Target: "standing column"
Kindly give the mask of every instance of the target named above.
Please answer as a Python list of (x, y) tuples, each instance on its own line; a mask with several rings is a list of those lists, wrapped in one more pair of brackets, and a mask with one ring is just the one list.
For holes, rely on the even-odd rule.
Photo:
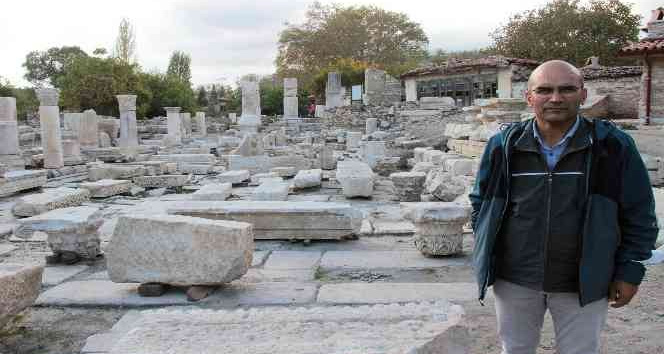
[(345, 92), (341, 80), (341, 75), (336, 72), (329, 72), (327, 81), (326, 86), (326, 108), (333, 108), (345, 105), (344, 104), (344, 98)]
[(138, 147), (137, 125), (136, 118), (136, 95), (116, 95), (119, 104), (120, 120), (120, 136), (119, 147), (127, 152), (132, 153), (136, 151)]
[(182, 123), (180, 113), (181, 107), (164, 107), (167, 113), (168, 139), (167, 145), (178, 145), (182, 143)]
[(0, 97), (0, 163), (4, 164), (12, 169), (24, 169), (25, 165), (20, 153), (18, 137), (16, 103), (16, 99), (13, 97)]
[(39, 110), (41, 131), (41, 137), (44, 159), (44, 167), (52, 169), (62, 168), (64, 164), (62, 144), (58, 102), (59, 98), (59, 90), (51, 88), (36, 89), (36, 94), (40, 102)]
[(289, 121), (293, 121), (297, 122), (299, 114), (298, 111), (297, 83), (297, 78), (284, 78), (284, 120)]
[(182, 112), (181, 115), (182, 127), (181, 125), (182, 130), (183, 138), (188, 139), (190, 139), (192, 134), (192, 130), (191, 113), (187, 112)]
[(261, 123), (261, 117), (260, 100), (258, 78), (254, 75), (247, 75), (241, 80), (242, 98), (242, 114), (239, 120), (240, 130), (242, 132), (247, 132), (256, 133)]
[(205, 137), (207, 136), (207, 128), (205, 112), (196, 112), (196, 119), (198, 127), (198, 132), (200, 136)]
[(79, 136), (79, 140), (81, 148), (96, 148), (99, 146), (98, 137), (98, 117), (96, 113), (92, 108), (83, 112), (83, 115), (80, 123)]

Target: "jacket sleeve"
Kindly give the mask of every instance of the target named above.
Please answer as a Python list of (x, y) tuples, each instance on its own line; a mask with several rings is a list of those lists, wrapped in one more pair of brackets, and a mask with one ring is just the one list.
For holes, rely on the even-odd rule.
[(651, 257), (651, 252), (654, 248), (658, 232), (654, 198), (650, 181), (646, 168), (632, 138), (625, 134), (627, 144), (624, 153), (624, 162), (622, 168), (622, 185), (619, 203), (618, 218), (621, 236), (616, 254), (614, 280), (624, 281), (638, 286), (645, 274), (645, 267), (641, 262)]
[(473, 189), (469, 195), (472, 208), (471, 213), (471, 224), (473, 231), (476, 231), (476, 226), (478, 217), (483, 201), (486, 196), (486, 192), (490, 176), (490, 171), (492, 171), (492, 165), (494, 162), (492, 156), (496, 146), (500, 140), (499, 139), (500, 134), (499, 134), (492, 137), (487, 144), (482, 155), (478, 169)]

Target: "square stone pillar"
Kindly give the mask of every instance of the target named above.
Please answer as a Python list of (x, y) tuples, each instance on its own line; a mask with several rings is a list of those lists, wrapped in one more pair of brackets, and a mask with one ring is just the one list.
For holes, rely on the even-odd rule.
[(283, 116), (285, 121), (298, 121), (299, 114), (298, 109), (297, 84), (297, 78), (284, 78), (284, 112)]
[(207, 128), (205, 112), (196, 112), (196, 121), (198, 128), (198, 134), (203, 137), (207, 136)]
[(168, 132), (166, 145), (178, 145), (182, 143), (182, 123), (180, 113), (181, 107), (164, 107), (167, 113), (167, 122)]
[(345, 89), (342, 85), (341, 79), (341, 75), (336, 72), (329, 72), (327, 81), (326, 86), (326, 108), (333, 108), (345, 105), (344, 104)]
[(255, 75), (247, 75), (241, 80), (242, 100), (242, 114), (239, 120), (240, 130), (241, 132), (252, 133), (258, 132), (258, 129), (261, 124), (261, 116), (260, 99), (258, 79)]
[(45, 168), (54, 169), (62, 168), (64, 164), (62, 144), (58, 102), (59, 98), (59, 90), (51, 88), (36, 89), (36, 94), (40, 102), (39, 113), (40, 118), (41, 136)]
[(0, 163), (8, 167), (12, 170), (19, 169), (24, 169), (25, 165), (20, 153), (18, 136), (16, 103), (16, 99), (13, 97), (0, 97)]
[(133, 154), (137, 151), (138, 145), (137, 125), (136, 118), (136, 95), (116, 95), (119, 104), (120, 120), (120, 134), (119, 147), (126, 153)]
[(63, 130), (62, 133), (62, 144), (64, 164), (68, 166), (75, 165), (83, 164), (83, 160), (81, 155), (80, 148), (79, 138), (76, 132), (72, 130)]
[(181, 129), (182, 127), (182, 134), (183, 138), (188, 139), (190, 139), (192, 135), (192, 126), (191, 113), (187, 112), (182, 112), (181, 114), (182, 124)]
[(92, 108), (88, 110), (84, 111), (80, 122), (78, 140), (79, 138), (80, 145), (82, 149), (91, 148), (97, 148), (99, 145), (98, 136), (99, 132), (98, 121), (98, 117), (96, 113)]

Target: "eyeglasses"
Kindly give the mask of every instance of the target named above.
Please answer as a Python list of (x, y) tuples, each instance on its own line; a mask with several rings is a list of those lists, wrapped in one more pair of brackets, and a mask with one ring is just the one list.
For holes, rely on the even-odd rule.
[(562, 86), (557, 88), (551, 87), (538, 87), (530, 91), (539, 96), (549, 96), (553, 95), (557, 91), (561, 95), (572, 95), (578, 92), (580, 88), (576, 86)]

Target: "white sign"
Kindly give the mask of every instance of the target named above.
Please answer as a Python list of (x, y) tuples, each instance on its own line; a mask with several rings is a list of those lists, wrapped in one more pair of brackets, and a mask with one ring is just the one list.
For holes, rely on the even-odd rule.
[(353, 101), (362, 100), (362, 85), (352, 85), (351, 98)]

